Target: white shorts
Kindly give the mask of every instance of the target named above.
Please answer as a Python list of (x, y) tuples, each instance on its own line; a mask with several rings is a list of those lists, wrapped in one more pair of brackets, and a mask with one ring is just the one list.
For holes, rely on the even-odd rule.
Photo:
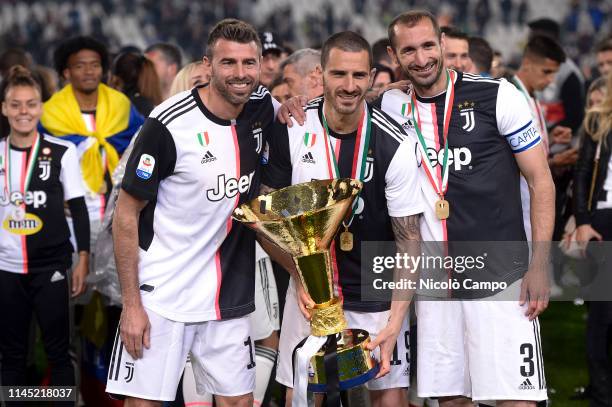
[(271, 261), (269, 257), (257, 243), (256, 245), (255, 291), (255, 311), (249, 317), (251, 326), (252, 338), (255, 341), (264, 339), (270, 336), (272, 332), (279, 330), (279, 307), (278, 294)]
[[(518, 292), (514, 301), (503, 301), (490, 298), (482, 300), (433, 301), (425, 300), (417, 301), (416, 307), (418, 328), (417, 351), (417, 384), (419, 397), (466, 396), (475, 401), (510, 400), (542, 401), (547, 399), (546, 385), (538, 320), (530, 321), (525, 315), (526, 307), (518, 304)], [(505, 290), (519, 290), (520, 280)]]
[(218, 321), (208, 321), (200, 323), (184, 323), (169, 320), (146, 308), (151, 326), (150, 349), (143, 348), (143, 358), (135, 360), (127, 353), (120, 338), (118, 330), (112, 352), (106, 390), (110, 394), (127, 396), (160, 401), (171, 401), (175, 399), (177, 388), (189, 353), (192, 364), (198, 393), (209, 393), (224, 396), (236, 396), (251, 393), (255, 386), (255, 356), (247, 317)]
[[(288, 387), (293, 389), (293, 366), (292, 359), (293, 351), (300, 341), (310, 335), (310, 324), (302, 315), (297, 302), (295, 287), (292, 280), (288, 288), (284, 310), (283, 325), (280, 337), (276, 381)], [(385, 389), (409, 387), (410, 360), (409, 351), (409, 334), (407, 318), (405, 318), (393, 354), (390, 373), (381, 378), (367, 382), (366, 387), (370, 390), (381, 390)], [(389, 311), (375, 312), (370, 313), (366, 312), (344, 311), (350, 329), (363, 329), (368, 331), (372, 340), (377, 336), (378, 332), (386, 326), (388, 319)], [(379, 359), (378, 348), (373, 353)]]

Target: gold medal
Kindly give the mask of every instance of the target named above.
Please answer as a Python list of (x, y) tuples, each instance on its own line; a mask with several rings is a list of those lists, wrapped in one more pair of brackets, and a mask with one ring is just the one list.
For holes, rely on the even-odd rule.
[(442, 198), (435, 202), (435, 212), (438, 219), (443, 220), (447, 219), (449, 216), (450, 210), (448, 201)]
[(346, 226), (345, 225), (345, 229), (340, 235), (340, 249), (343, 251), (351, 251), (353, 248), (353, 235), (352, 233), (348, 231), (348, 227)]

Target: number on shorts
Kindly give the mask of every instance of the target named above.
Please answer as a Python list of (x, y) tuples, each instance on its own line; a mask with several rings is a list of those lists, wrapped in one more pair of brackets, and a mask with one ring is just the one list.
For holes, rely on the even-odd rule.
[(390, 361), (390, 365), (392, 366), (401, 365), (401, 361), (398, 357), (398, 350), (397, 343), (396, 343), (393, 350), (392, 358)]
[(244, 345), (249, 347), (249, 352), (250, 362), (247, 366), (247, 369), (251, 369), (256, 366), (255, 359), (254, 361), (253, 349), (251, 340), (250, 335), (245, 342), (244, 340)]
[(530, 377), (534, 375), (535, 369), (535, 365), (533, 359), (534, 354), (533, 349), (533, 345), (529, 343), (523, 343), (520, 347), (520, 354), (525, 356), (523, 360), (526, 365), (521, 365), (520, 372), (523, 377)]
[[(402, 361), (399, 359), (397, 343), (396, 341), (390, 363), (391, 366), (401, 365)], [(409, 331), (405, 331), (404, 334), (404, 340), (406, 349), (406, 353), (405, 355), (406, 359), (406, 363), (409, 363), (410, 359), (409, 348), (410, 344), (409, 343)]]

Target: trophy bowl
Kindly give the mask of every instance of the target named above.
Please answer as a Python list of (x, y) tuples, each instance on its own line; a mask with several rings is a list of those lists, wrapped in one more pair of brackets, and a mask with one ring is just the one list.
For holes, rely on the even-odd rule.
[(348, 178), (318, 180), (286, 187), (258, 197), (234, 210), (233, 218), (255, 231), (273, 244), (275, 250), (292, 258), (303, 286), (316, 305), (311, 310), (311, 334), (318, 337), (328, 336), (328, 342), (311, 358), (308, 389), (315, 392), (326, 392), (328, 388), (326, 357), (330, 352), (335, 354), (340, 389), (344, 390), (366, 382), (378, 373), (379, 367), (366, 346), (370, 341), (368, 332), (358, 329), (348, 329), (342, 308), (342, 302), (336, 295), (330, 249), (340, 225), (350, 212), (353, 204), (362, 187), (361, 181)]

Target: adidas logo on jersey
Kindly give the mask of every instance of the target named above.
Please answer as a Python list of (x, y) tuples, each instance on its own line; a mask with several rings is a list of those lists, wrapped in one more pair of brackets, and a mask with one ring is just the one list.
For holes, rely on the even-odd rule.
[(55, 282), (60, 281), (65, 279), (64, 275), (58, 271), (55, 271), (53, 275), (51, 277), (50, 282)]
[(414, 125), (411, 119), (410, 119), (401, 125), (404, 130), (412, 130), (414, 129)]
[(315, 164), (316, 164), (316, 162), (311, 152), (309, 152), (305, 154), (304, 155), (302, 158), (302, 162), (306, 163)]
[(204, 164), (212, 162), (217, 160), (217, 158), (209, 151), (207, 151), (205, 155), (203, 157), (201, 161), (201, 164)]
[(535, 387), (530, 381), (528, 377), (524, 382), (519, 385), (518, 389), (521, 390), (534, 390), (535, 388)]

